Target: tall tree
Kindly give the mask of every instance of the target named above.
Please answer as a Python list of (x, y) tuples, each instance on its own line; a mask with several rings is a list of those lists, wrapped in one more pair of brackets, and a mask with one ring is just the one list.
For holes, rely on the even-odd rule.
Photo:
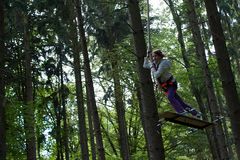
[(83, 94), (83, 90), (81, 74), (80, 57), (80, 46), (78, 42), (79, 42), (77, 36), (78, 38), (77, 31), (77, 22), (73, 19), (76, 19), (76, 11), (73, 4), (75, 3), (68, 3), (69, 7), (70, 15), (70, 36), (69, 36), (72, 41), (73, 56), (74, 66), (75, 83), (76, 89), (77, 104), (78, 112), (78, 117), (79, 137), (79, 141), (81, 146), (82, 158), (82, 159), (87, 160), (89, 160), (88, 141), (86, 126), (85, 116), (85, 112)]
[(240, 103), (238, 95), (236, 88), (236, 85), (231, 67), (230, 60), (228, 53), (227, 47), (226, 46), (226, 42), (223, 31), (221, 23), (221, 21), (217, 8), (216, 0), (204, 0), (207, 12), (208, 19), (212, 36), (213, 38), (213, 42), (216, 52), (217, 60), (223, 88), (224, 93), (226, 100), (228, 106), (230, 111), (230, 116), (235, 145), (236, 145), (236, 150), (238, 158), (239, 160), (240, 158)]
[[(201, 65), (204, 75), (204, 79), (206, 86), (209, 103), (209, 106), (211, 110), (213, 118), (211, 119), (217, 119), (215, 118), (220, 117), (220, 109), (217, 103), (217, 100), (214, 89), (210, 71), (208, 66), (207, 59), (205, 54), (205, 50), (203, 41), (201, 35), (200, 29), (198, 25), (198, 20), (195, 9), (194, 1), (192, 0), (187, 0), (185, 4), (187, 5), (189, 22), (191, 31), (192, 32), (193, 40), (195, 47), (197, 56), (199, 59), (202, 65)], [(213, 147), (218, 149), (218, 155), (217, 159), (228, 159), (229, 155), (228, 156), (228, 151), (226, 146), (226, 142), (222, 125), (223, 124), (219, 123), (218, 124), (214, 126), (215, 133), (214, 135), (216, 139), (215, 143), (216, 147)]]
[(128, 138), (126, 122), (125, 117), (125, 108), (123, 100), (124, 96), (123, 95), (123, 91), (120, 83), (120, 79), (118, 61), (118, 57), (116, 53), (115, 53), (113, 57), (111, 58), (112, 62), (112, 72), (114, 84), (115, 102), (117, 113), (119, 129), (120, 139), (119, 138), (120, 144), (121, 156), (123, 159), (124, 160), (129, 160), (130, 158), (129, 147), (128, 142)]
[(141, 96), (141, 101), (143, 109), (143, 116), (145, 124), (145, 129), (147, 142), (148, 146), (147, 147), (149, 152), (149, 156), (151, 160), (161, 160), (165, 159), (163, 143), (161, 132), (161, 129), (158, 133), (157, 131), (157, 127), (158, 119), (159, 119), (157, 110), (156, 101), (154, 93), (153, 84), (149, 70), (143, 68), (143, 61), (147, 51), (146, 50), (146, 46), (144, 36), (143, 27), (141, 21), (140, 10), (139, 5), (139, 1), (135, 0), (127, 0), (128, 9), (133, 36), (135, 49), (135, 52), (137, 56), (137, 61), (138, 75), (140, 80)]
[[(91, 113), (92, 113), (90, 106), (89, 95), (85, 96), (87, 97), (87, 105), (88, 111), (87, 109), (88, 119), (89, 133), (90, 137), (91, 151), (92, 160), (96, 160), (97, 159), (96, 150), (95, 140), (94, 133), (93, 120), (92, 122), (93, 117)], [(87, 91), (87, 88), (86, 89)]]
[(61, 125), (62, 117), (61, 112), (61, 108), (58, 96), (57, 97), (57, 93), (54, 93), (54, 96), (52, 102), (53, 100), (54, 114), (55, 112), (56, 123), (54, 127), (55, 128), (56, 136), (55, 134), (56, 144), (56, 148), (57, 152), (56, 159), (59, 160), (63, 160), (63, 146), (62, 142)]
[(31, 33), (30, 35), (29, 21), (28, 16), (23, 13), (24, 36), (23, 40), (24, 46), (25, 59), (24, 63), (25, 73), (25, 91), (24, 100), (25, 104), (24, 109), (24, 125), (26, 137), (26, 143), (27, 159), (30, 160), (36, 160), (36, 146), (35, 127), (34, 109), (33, 102), (33, 94), (32, 75), (32, 68), (31, 64), (32, 60), (32, 53), (30, 49), (30, 39)]
[[(173, 19), (176, 25), (176, 26), (178, 33), (178, 41), (180, 45), (182, 57), (183, 57), (183, 61), (185, 65), (187, 72), (189, 73), (191, 72), (190, 68), (190, 64), (186, 49), (182, 28), (182, 21), (180, 16), (179, 15), (179, 14), (175, 8), (174, 3), (172, 0), (165, 0), (165, 1), (168, 5), (173, 16)], [(203, 115), (203, 119), (207, 120), (207, 117), (206, 112), (204, 108), (204, 103), (201, 97), (200, 91), (199, 90), (194, 81), (195, 79), (193, 75), (189, 74), (188, 77), (190, 81), (192, 92), (196, 99), (200, 109)], [(211, 132), (209, 131), (211, 130), (207, 130), (207, 135), (209, 143), (210, 144), (213, 157), (217, 157), (217, 154), (216, 147), (214, 147), (214, 140)]]
[(239, 31), (240, 17), (239, 12), (240, 6), (239, 6), (237, 1), (230, 1), (220, 0), (218, 1), (217, 2), (219, 7), (219, 11), (221, 14), (223, 29), (227, 31), (225, 34), (227, 42), (227, 46), (229, 51), (230, 57), (230, 59), (232, 63), (233, 68), (233, 72), (236, 73), (235, 76), (236, 79), (239, 79), (240, 73), (240, 59), (239, 55), (237, 51), (239, 49), (239, 45), (238, 36), (240, 32)]
[(68, 132), (67, 115), (66, 102), (65, 102), (67, 97), (68, 91), (67, 92), (67, 88), (64, 84), (63, 67), (63, 54), (64, 54), (60, 49), (58, 53), (59, 55), (60, 53), (59, 57), (60, 56), (59, 66), (60, 74), (60, 93), (62, 109), (63, 126), (63, 141), (65, 152), (65, 159), (68, 160), (69, 160), (69, 143)]
[(94, 129), (96, 138), (96, 142), (98, 151), (99, 159), (101, 160), (105, 160), (105, 154), (102, 137), (101, 129), (100, 125), (100, 121), (96, 104), (95, 94), (94, 91), (93, 82), (92, 78), (90, 65), (88, 52), (86, 38), (84, 28), (83, 15), (82, 17), (81, 1), (79, 0), (77, 0), (76, 6), (77, 10), (78, 27), (80, 36), (80, 42), (83, 56), (84, 62), (84, 70), (86, 82), (87, 90), (89, 98), (90, 106), (92, 112)]
[[(96, 31), (94, 34), (97, 40), (99, 46), (103, 46), (106, 50), (106, 53), (102, 54), (100, 58), (104, 65), (108, 65), (112, 67), (110, 73), (106, 75), (113, 80), (114, 94), (115, 102), (115, 106), (117, 114), (119, 142), (121, 156), (124, 160), (128, 160), (130, 157), (128, 139), (127, 128), (126, 124), (125, 111), (124, 101), (123, 88), (121, 84), (121, 78), (120, 74), (121, 74), (120, 70), (121, 62), (119, 59), (121, 55), (118, 51), (113, 48), (118, 42), (123, 40), (123, 39), (128, 33), (128, 29), (124, 20), (122, 19), (127, 15), (120, 9), (122, 4), (112, 2), (108, 5), (103, 4), (105, 3), (100, 3), (95, 6), (91, 6), (91, 10), (93, 8), (97, 11), (97, 15), (104, 17), (99, 20), (99, 17), (93, 18), (97, 20), (92, 22), (92, 24)], [(104, 73), (105, 71), (102, 66), (99, 70), (103, 70)], [(102, 22), (100, 26), (96, 21)], [(117, 5), (120, 8), (116, 8)], [(127, 30), (125, 33), (124, 30)]]
[(6, 158), (6, 128), (5, 109), (5, 105), (4, 101), (5, 93), (5, 84), (4, 79), (5, 75), (4, 71), (5, 63), (5, 55), (6, 49), (5, 51), (4, 36), (5, 33), (4, 28), (5, 28), (4, 21), (4, 1), (2, 0), (0, 0), (0, 38), (0, 75), (0, 159), (5, 160)]

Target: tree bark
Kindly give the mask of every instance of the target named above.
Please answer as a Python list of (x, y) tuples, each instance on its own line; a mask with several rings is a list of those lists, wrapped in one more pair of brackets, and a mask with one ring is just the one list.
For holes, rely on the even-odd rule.
[(7, 147), (6, 142), (6, 128), (5, 109), (5, 105), (4, 101), (5, 97), (5, 84), (4, 79), (5, 75), (4, 71), (5, 63), (5, 55), (6, 49), (5, 51), (4, 36), (5, 33), (4, 28), (4, 5), (3, 0), (0, 0), (0, 38), (0, 75), (0, 158), (1, 160), (5, 160), (6, 158)]
[(26, 143), (27, 159), (30, 160), (36, 160), (36, 146), (35, 127), (34, 109), (33, 102), (33, 94), (32, 77), (32, 73), (31, 60), (32, 62), (30, 47), (30, 35), (28, 25), (28, 19), (26, 15), (23, 15), (24, 35), (24, 47), (25, 59), (24, 63), (25, 71), (25, 93), (24, 100), (25, 104), (24, 109), (24, 125), (26, 137)]
[[(217, 117), (220, 117), (220, 109), (217, 103), (217, 99), (215, 93), (211, 76), (206, 57), (205, 52), (204, 43), (203, 43), (200, 30), (198, 26), (198, 19), (195, 10), (194, 0), (187, 0), (185, 4), (187, 5), (188, 9), (188, 15), (190, 27), (192, 34), (197, 56), (199, 59), (202, 65), (201, 65), (204, 75), (204, 79), (207, 91), (207, 93), (209, 101), (210, 108), (212, 112), (213, 120), (217, 119)], [(215, 132), (216, 132), (215, 136), (217, 141), (215, 141), (216, 148), (218, 149), (218, 158), (216, 159), (228, 159), (229, 156), (226, 144), (226, 140), (224, 134), (223, 128), (221, 122), (220, 122), (216, 124), (218, 125), (214, 125)]]
[(239, 160), (240, 158), (240, 104), (238, 94), (236, 89), (236, 85), (231, 67), (230, 60), (228, 53), (228, 51), (226, 45), (226, 41), (224, 36), (220, 17), (217, 9), (216, 0), (204, 0), (207, 12), (208, 19), (212, 36), (213, 36), (213, 43), (216, 51), (217, 61), (221, 78), (222, 84), (223, 89), (227, 104), (229, 108), (230, 112), (230, 116), (235, 145), (236, 145), (236, 150), (238, 158)]
[(78, 117), (79, 139), (79, 143), (81, 147), (81, 155), (83, 160), (89, 160), (89, 156), (88, 141), (86, 126), (85, 116), (85, 112), (83, 94), (83, 90), (81, 74), (80, 57), (80, 47), (78, 39), (77, 24), (76, 19), (77, 15), (75, 6), (76, 4), (74, 0), (72, 1), (67, 1), (67, 4), (69, 8), (70, 14), (69, 12), (70, 21), (69, 19), (70, 27), (70, 31), (69, 36), (71, 40), (72, 44), (73, 54), (73, 58), (74, 74), (75, 78), (76, 96), (77, 101)]
[[(178, 33), (178, 41), (180, 45), (182, 55), (185, 66), (188, 73), (191, 72), (190, 69), (190, 65), (189, 61), (187, 57), (187, 53), (184, 41), (182, 30), (182, 23), (180, 18), (176, 11), (173, 3), (172, 0), (166, 0), (168, 3), (170, 9), (173, 16), (174, 21), (176, 25)], [(196, 99), (200, 110), (203, 115), (203, 119), (207, 121), (207, 117), (206, 112), (204, 107), (204, 103), (201, 97), (201, 95), (199, 90), (194, 82), (194, 78), (195, 79), (190, 73), (188, 76), (190, 83), (192, 92)], [(217, 155), (216, 146), (214, 146), (215, 142), (213, 138), (213, 132), (210, 131), (212, 130), (206, 130), (207, 137), (210, 145), (211, 146), (211, 150), (213, 157), (217, 157)]]
[(78, 121), (79, 131), (79, 135), (81, 147), (82, 155), (82, 159), (87, 160), (89, 159), (88, 142), (86, 127), (85, 116), (85, 112), (83, 96), (83, 90), (81, 77), (80, 62), (80, 56), (79, 51), (74, 51), (74, 69), (75, 77), (76, 93), (77, 101), (78, 113), (78, 117), (79, 123)]
[(59, 160), (63, 160), (62, 143), (61, 128), (61, 109), (58, 98), (57, 93), (55, 96), (54, 94), (53, 101), (53, 105), (56, 118), (56, 122), (55, 126), (56, 136), (55, 134), (56, 139), (56, 143), (57, 157), (56, 159)]
[[(87, 92), (87, 105), (88, 111), (87, 109), (88, 117), (88, 121), (90, 140), (91, 148), (92, 160), (96, 160), (97, 159), (96, 156), (97, 158), (96, 151), (96, 147), (95, 143), (94, 130), (93, 126), (92, 113), (91, 115), (92, 111), (89, 109), (91, 109), (90, 106), (89, 96)], [(88, 90), (87, 87), (86, 90)]]
[[(146, 125), (144, 118), (143, 109), (144, 111), (143, 106), (143, 104), (141, 102), (141, 92), (140, 85), (138, 84), (136, 84), (136, 94), (137, 98), (140, 103), (139, 104), (140, 117), (142, 125), (144, 132), (144, 137), (148, 137), (147, 136), (145, 131), (146, 129), (145, 125)], [(150, 159), (150, 153), (148, 149), (147, 151), (148, 155), (148, 159)], [(146, 139), (146, 146), (150, 145), (148, 143), (148, 139)]]
[(105, 160), (105, 153), (103, 145), (102, 135), (101, 130), (99, 117), (97, 108), (96, 103), (94, 90), (91, 72), (90, 66), (88, 53), (86, 40), (83, 22), (83, 20), (81, 8), (81, 1), (77, 0), (77, 5), (76, 5), (78, 16), (77, 14), (78, 22), (78, 26), (80, 37), (80, 42), (84, 60), (84, 70), (86, 82), (87, 90), (89, 97), (90, 107), (92, 112), (93, 118), (94, 131), (96, 136), (96, 142), (98, 151), (98, 155), (100, 160)]
[(229, 49), (231, 53), (230, 54), (232, 55), (230, 59), (232, 59), (232, 63), (234, 64), (233, 67), (234, 65), (233, 72), (234, 70), (236, 74), (233, 75), (235, 75), (235, 79), (239, 79), (240, 77), (240, 70), (239, 61), (240, 57), (237, 50), (238, 50), (238, 34), (236, 34), (233, 30), (231, 26), (231, 23), (232, 21), (230, 16), (227, 16), (230, 14), (223, 9), (224, 16), (227, 17), (224, 20), (225, 24), (226, 22), (226, 27), (229, 38), (230, 43), (229, 45)]
[(225, 134), (227, 147), (228, 147), (229, 155), (229, 159), (233, 159), (234, 154), (231, 143), (232, 139), (232, 136), (229, 135), (229, 132), (227, 122), (228, 122), (227, 120), (229, 113), (230, 112), (225, 113), (225, 109), (223, 97), (220, 92), (221, 92), (219, 88), (216, 89), (216, 93), (218, 100), (218, 102), (220, 109), (221, 114), (225, 116), (225, 117), (222, 118), (222, 121)]
[(160, 128), (158, 133), (157, 125), (159, 119), (158, 114), (156, 100), (155, 98), (153, 84), (149, 70), (143, 68), (143, 61), (147, 51), (145, 42), (143, 29), (142, 25), (141, 20), (139, 5), (137, 0), (127, 0), (128, 9), (132, 32), (133, 30), (133, 35), (135, 50), (135, 52), (137, 56), (137, 61), (138, 75), (140, 79), (141, 97), (141, 101), (143, 109), (143, 116), (145, 124), (145, 129), (147, 142), (148, 146), (147, 147), (149, 152), (149, 156), (151, 160), (164, 160), (165, 158), (163, 143), (161, 132)]
[(118, 61), (118, 57), (116, 53), (110, 53), (110, 55), (114, 54), (112, 58), (110, 58), (112, 61), (112, 73), (114, 85), (115, 101), (115, 105), (117, 113), (118, 125), (118, 131), (120, 135), (120, 140), (119, 138), (120, 146), (121, 156), (123, 160), (129, 160), (130, 158), (129, 148), (128, 141), (128, 137), (126, 124), (125, 115), (125, 109), (123, 99), (123, 92), (121, 87), (120, 80)]
[(65, 152), (65, 159), (68, 160), (69, 160), (69, 143), (68, 145), (69, 140), (68, 133), (67, 116), (66, 105), (65, 101), (66, 97), (65, 98), (66, 91), (66, 87), (64, 86), (63, 73), (63, 69), (62, 62), (63, 64), (62, 58), (63, 60), (62, 54), (63, 54), (60, 50), (59, 55), (60, 53), (60, 77), (61, 85), (60, 94), (59, 92), (61, 99), (62, 110), (63, 126), (63, 141)]

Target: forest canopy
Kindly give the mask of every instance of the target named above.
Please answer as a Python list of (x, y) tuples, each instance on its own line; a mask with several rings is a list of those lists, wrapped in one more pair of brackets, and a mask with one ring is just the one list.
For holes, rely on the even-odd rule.
[[(0, 160), (50, 160), (54, 159), (61, 160), (131, 160), (168, 160), (175, 159), (180, 160), (225, 159), (240, 160), (240, 82), (240, 36), (240, 2), (236, 0), (206, 0), (202, 1), (186, 0), (163, 0), (159, 1), (149, 0), (85, 0), (30, 0), (0, 0), (0, 153)], [(158, 84), (150, 70), (143, 68), (143, 63), (149, 49), (155, 50), (160, 49), (172, 63), (171, 72), (178, 83), (177, 93), (190, 105), (202, 114), (201, 120), (213, 123), (210, 127), (201, 130), (166, 121), (160, 123), (161, 113), (168, 111), (175, 112), (163, 90), (159, 88)]]

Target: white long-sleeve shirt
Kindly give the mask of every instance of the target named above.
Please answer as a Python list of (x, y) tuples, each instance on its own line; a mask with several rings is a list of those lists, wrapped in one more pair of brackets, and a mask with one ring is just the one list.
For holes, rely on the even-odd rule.
[[(160, 82), (165, 82), (173, 75), (170, 72), (171, 66), (171, 62), (167, 59), (161, 59), (159, 63), (157, 64), (154, 64), (156, 63), (150, 61), (146, 56), (144, 59), (143, 67), (149, 69), (151, 69), (153, 75), (155, 79), (160, 80)], [(152, 66), (156, 65), (154, 66), (156, 66), (156, 68)]]

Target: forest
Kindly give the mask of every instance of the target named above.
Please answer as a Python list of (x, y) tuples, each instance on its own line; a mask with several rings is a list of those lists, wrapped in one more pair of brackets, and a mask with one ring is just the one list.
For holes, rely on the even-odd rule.
[[(204, 0), (200, 1), (190, 0), (0, 0), (0, 160), (175, 160), (240, 160), (240, 30), (240, 0)], [(195, 129), (191, 127), (166, 121), (160, 122), (161, 114), (167, 111), (175, 112), (164, 93), (158, 88), (150, 70), (143, 67), (144, 58), (150, 50), (160, 49), (172, 63), (171, 72), (177, 80), (178, 84), (177, 92), (185, 101), (202, 114), (202, 121), (214, 123), (205, 129)]]

